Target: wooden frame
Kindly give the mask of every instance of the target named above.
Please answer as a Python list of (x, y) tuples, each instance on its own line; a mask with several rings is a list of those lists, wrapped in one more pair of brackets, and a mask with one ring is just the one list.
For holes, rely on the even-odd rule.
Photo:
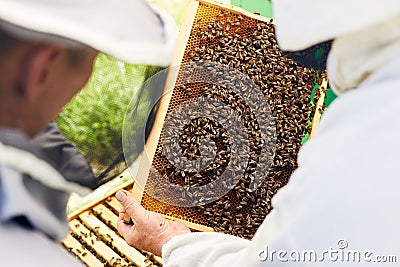
[[(163, 126), (164, 122), (172, 95), (172, 90), (176, 82), (179, 70), (176, 68), (168, 74), (164, 90), (164, 94), (160, 102), (152, 130), (145, 145), (145, 149), (140, 164), (136, 179), (136, 183), (133, 185), (132, 192), (137, 198), (141, 203), (144, 190), (142, 187), (146, 184), (149, 173), (156, 150)], [(184, 56), (184, 52), (188, 42), (196, 14), (200, 3), (206, 3), (209, 5), (227, 9), (234, 13), (242, 15), (265, 22), (275, 22), (271, 19), (257, 15), (235, 6), (223, 4), (212, 0), (191, 0), (189, 4), (186, 15), (184, 19), (178, 39), (174, 58), (171, 66), (179, 66), (181, 63)], [(172, 217), (167, 215), (162, 215), (171, 220), (180, 221), (192, 229), (205, 232), (214, 231), (213, 228)], [(322, 107), (324, 96), (321, 96), (320, 101), (318, 101), (317, 111), (312, 121), (312, 131), (310, 135), (310, 139), (312, 137), (318, 124), (320, 118), (319, 107)], [(125, 222), (129, 223), (131, 220), (127, 214), (123, 217)]]

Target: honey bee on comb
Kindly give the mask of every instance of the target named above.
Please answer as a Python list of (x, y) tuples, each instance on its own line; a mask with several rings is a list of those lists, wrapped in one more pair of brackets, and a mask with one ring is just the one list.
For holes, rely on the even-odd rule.
[[(210, 227), (217, 231), (251, 239), (265, 217), (272, 209), (271, 200), (278, 190), (287, 183), (292, 173), (297, 167), (297, 156), (305, 134), (310, 127), (311, 93), (319, 77), (315, 69), (302, 66), (284, 54), (279, 48), (275, 35), (274, 21), (199, 0), (195, 15), (182, 47), (182, 57), (178, 60), (181, 65), (195, 63), (203, 69), (199, 72), (194, 68), (180, 67), (176, 79), (162, 128), (158, 129), (160, 136), (156, 141), (157, 145), (142, 197), (141, 204), (147, 209), (177, 218), (195, 225)], [(233, 125), (230, 118), (213, 119), (212, 114), (225, 111), (214, 102), (222, 103), (237, 117), (243, 128)], [(252, 103), (262, 106), (268, 106), (273, 125), (263, 125)], [(158, 176), (174, 185), (186, 188), (176, 196), (169, 195), (168, 190), (160, 185)], [(234, 142), (248, 149), (245, 167), (237, 163)], [(203, 115), (196, 118), (191, 117), (190, 113), (196, 114), (197, 105), (184, 104), (199, 98), (213, 100), (202, 102)], [(194, 200), (198, 202), (192, 206), (182, 206), (163, 203), (162, 199)], [(216, 65), (222, 65), (247, 77), (249, 81), (236, 77)], [(232, 176), (239, 175), (238, 182), (232, 185), (229, 178), (221, 179), (227, 171)], [(219, 192), (220, 187), (230, 187), (229, 192), (221, 196), (210, 191)], [(207, 192), (192, 191), (191, 188), (204, 186), (209, 185)], [(183, 161), (195, 162), (192, 169), (183, 167)], [(252, 88), (242, 94), (231, 88)], [(189, 106), (189, 111), (175, 112), (182, 105)], [(167, 124), (181, 127), (179, 131), (171, 131)], [(267, 169), (262, 164), (264, 157), (271, 161)], [(175, 139), (178, 134), (176, 146), (169, 147), (171, 139)], [(187, 116), (193, 119), (187, 120), (185, 125), (180, 126)], [(259, 182), (260, 173), (266, 177), (263, 181)], [(216, 77), (220, 84), (210, 83)], [(195, 77), (200, 75), (203, 81), (196, 81)], [(276, 137), (273, 143), (268, 139)]]

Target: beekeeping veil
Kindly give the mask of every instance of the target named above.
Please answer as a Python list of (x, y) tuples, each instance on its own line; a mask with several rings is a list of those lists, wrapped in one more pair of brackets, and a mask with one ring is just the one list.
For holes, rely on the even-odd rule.
[(286, 0), (277, 0), (272, 2), (277, 23), (277, 35), (280, 46), (285, 50), (300, 50), (315, 44), (335, 38), (328, 61), (328, 76), (332, 88), (338, 95), (356, 87), (376, 71), (385, 65), (398, 55), (400, 55), (400, 2), (396, 0), (368, 1), (360, 0), (327, 0), (323, 1), (303, 0), (296, 1)]
[[(125, 111), (129, 103), (136, 107), (138, 114), (147, 113), (152, 107), (144, 105), (148, 99), (154, 98), (158, 92), (141, 86), (144, 80), (155, 72), (160, 66), (164, 67), (170, 65), (175, 45), (176, 29), (175, 24), (168, 14), (144, 0), (136, 0), (132, 1), (122, 0), (111, 1), (107, 0), (0, 0), (0, 25), (2, 29), (6, 30), (20, 38), (32, 41), (44, 42), (53, 41), (72, 46), (83, 44), (104, 53), (99, 56), (96, 62), (94, 74), (89, 81), (90, 93), (83, 98), (78, 96), (73, 108), (67, 105), (68, 112), (63, 112), (64, 115), (56, 120), (65, 136), (89, 159), (95, 175), (100, 180), (99, 184), (114, 176), (121, 171), (124, 160), (121, 141), (122, 123)], [(138, 156), (143, 145), (141, 130), (137, 130), (139, 142), (135, 148)], [(135, 125), (137, 129), (143, 128), (144, 123), (141, 117)], [(110, 118), (119, 118), (117, 123)], [(84, 89), (81, 93), (85, 94)]]

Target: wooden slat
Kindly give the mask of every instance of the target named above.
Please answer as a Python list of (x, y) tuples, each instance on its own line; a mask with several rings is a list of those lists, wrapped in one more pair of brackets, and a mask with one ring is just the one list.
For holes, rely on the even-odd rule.
[(93, 231), (97, 228), (98, 231), (103, 235), (109, 236), (112, 240), (112, 244), (116, 247), (130, 260), (136, 264), (142, 266), (146, 266), (149, 261), (146, 257), (134, 248), (128, 245), (124, 240), (108, 227), (101, 221), (92, 214), (86, 211), (79, 216), (83, 223)]
[(125, 188), (132, 186), (134, 184), (134, 180), (131, 175), (128, 168), (122, 174), (121, 172), (121, 176), (126, 177), (128, 176), (132, 179), (114, 188), (110, 191), (96, 199), (95, 201), (87, 203), (87, 204), (74, 211), (69, 214), (68, 215), (69, 220), (71, 220), (76, 219), (79, 215), (81, 213), (87, 210), (88, 210), (94, 206), (98, 203), (113, 195), (118, 191)]
[(161, 214), (163, 216), (167, 219), (173, 221), (181, 222), (181, 223), (185, 225), (189, 228), (193, 230), (199, 231), (202, 232), (214, 232), (214, 229), (210, 227), (208, 227), (204, 225), (199, 224), (190, 222), (182, 219), (176, 218), (172, 216)]
[(109, 262), (115, 262), (116, 259), (121, 259), (121, 265), (122, 264), (127, 264), (125, 260), (124, 260), (116, 253), (103, 242), (99, 240), (96, 240), (97, 238), (95, 234), (93, 233), (77, 220), (75, 219), (76, 220), (72, 220), (69, 224), (71, 231), (75, 234), (80, 236), (87, 244), (89, 246), (95, 250), (99, 255)]
[[(169, 220), (181, 222), (182, 223), (188, 227), (194, 230), (204, 232), (214, 232), (214, 229), (210, 227), (205, 226), (200, 224), (193, 223), (182, 219), (176, 218), (172, 216), (161, 214), (163, 216), (167, 219)], [(119, 212), (122, 207), (122, 206), (115, 197), (111, 197), (113, 198), (110, 198), (106, 201), (109, 206), (116, 212)]]
[[(97, 213), (98, 213), (100, 217), (104, 220), (109, 221), (111, 225), (115, 228), (117, 228), (117, 224), (118, 216), (109, 209), (102, 204), (100, 204), (93, 208), (93, 210)], [(163, 265), (163, 261), (160, 257), (153, 255), (154, 261), (156, 261), (158, 264)], [(118, 201), (115, 199), (116, 203), (120, 205)]]
[(153, 260), (158, 264), (161, 266), (165, 263), (164, 262), (161, 257), (155, 256), (157, 255), (152, 255)]
[(101, 204), (98, 205), (93, 208), (94, 213), (95, 212), (98, 213), (101, 218), (106, 221), (109, 221), (110, 225), (116, 229), (117, 229), (117, 226), (118, 216), (115, 214), (109, 209), (108, 208)]
[(102, 267), (105, 265), (99, 261), (92, 253), (85, 248), (84, 248), (80, 242), (70, 235), (68, 235), (63, 241), (64, 246), (69, 249), (72, 249), (73, 253), (83, 262), (87, 265), (91, 267)]
[(314, 136), (316, 130), (320, 121), (321, 117), (322, 114), (320, 110), (323, 106), (323, 105), (325, 98), (325, 92), (327, 88), (328, 84), (328, 81), (325, 79), (324, 78), (320, 86), (317, 90), (319, 90), (320, 96), (317, 103), (316, 104), (315, 112), (314, 116), (312, 120), (312, 125), (311, 132), (309, 138), (310, 139), (312, 139)]
[(114, 212), (118, 214), (122, 208), (122, 204), (114, 197), (113, 197), (106, 199), (106, 203), (112, 208)]

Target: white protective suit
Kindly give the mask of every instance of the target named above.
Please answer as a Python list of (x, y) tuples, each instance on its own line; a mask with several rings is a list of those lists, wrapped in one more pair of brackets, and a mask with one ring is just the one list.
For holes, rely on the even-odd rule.
[[(163, 246), (163, 257), (167, 266), (213, 267), (236, 266), (324, 266), (336, 265), (355, 266), (398, 266), (400, 261), (400, 163), (400, 15), (400, 2), (396, 0), (375, 1), (355, 0), (328, 0), (324, 1), (302, 0), (277, 0), (274, 4), (277, 27), (278, 40), (284, 49), (301, 49), (313, 44), (336, 37), (328, 62), (328, 76), (333, 87), (340, 96), (333, 102), (325, 114), (314, 138), (303, 146), (298, 157), (299, 167), (292, 176), (288, 185), (281, 189), (272, 201), (274, 209), (267, 217), (251, 241), (216, 233), (195, 233), (175, 237)], [(381, 265), (385, 261), (397, 261)]]
[(51, 165), (34, 153), (34, 148), (32, 144), (24, 134), (18, 131), (2, 128), (0, 132), (0, 252), (0, 266), (62, 266), (69, 267), (82, 265), (77, 259), (72, 257), (66, 250), (61, 247), (60, 241), (66, 237), (68, 230), (66, 211), (66, 205), (70, 192), (77, 192), (83, 195), (87, 194), (90, 190), (77, 184), (65, 180), (59, 172)]

